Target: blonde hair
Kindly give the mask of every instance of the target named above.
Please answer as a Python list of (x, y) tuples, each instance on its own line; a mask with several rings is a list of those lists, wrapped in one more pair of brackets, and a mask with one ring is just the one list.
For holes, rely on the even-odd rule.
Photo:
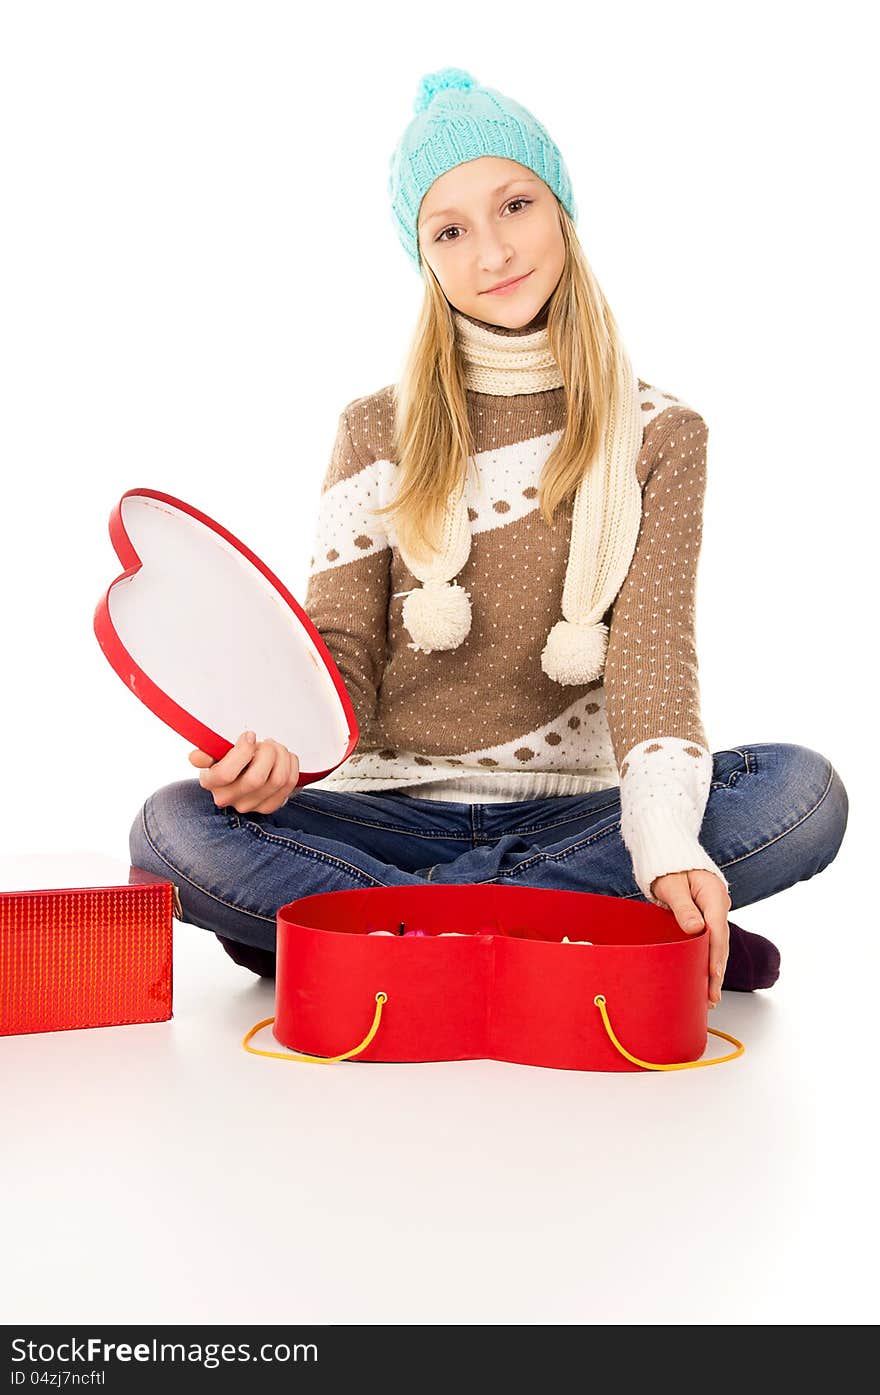
[[(456, 340), (451, 307), (427, 262), (422, 258), (425, 293), (413, 340), (394, 394), (393, 448), (399, 471), (399, 485), (392, 504), (373, 510), (376, 515), (392, 514), (397, 535), (411, 555), (427, 560), (435, 549), (434, 539), (440, 536), (446, 499), (464, 485), (475, 448), (467, 407), (463, 361)], [(562, 274), (550, 299), (547, 323), (549, 346), (562, 374), (567, 409), (563, 435), (542, 467), (538, 503), (546, 523), (551, 524), (557, 506), (575, 492), (587, 468), (596, 456), (612, 406), (616, 363), (623, 350), (617, 323), (588, 263), (566, 208), (556, 199), (566, 251)]]

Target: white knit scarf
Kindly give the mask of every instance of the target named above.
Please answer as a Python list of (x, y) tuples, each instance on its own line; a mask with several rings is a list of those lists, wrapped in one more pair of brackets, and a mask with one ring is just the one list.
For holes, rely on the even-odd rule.
[[(540, 658), (544, 672), (559, 684), (585, 684), (599, 677), (604, 668), (609, 628), (601, 620), (615, 599), (629, 569), (641, 522), (641, 492), (636, 467), (644, 435), (637, 380), (624, 350), (620, 352), (607, 425), (598, 452), (586, 470), (575, 495), (568, 562), (561, 600), (562, 617), (550, 630)], [(425, 563), (398, 547), (404, 563), (423, 586), (395, 594), (405, 596), (401, 618), (412, 639), (411, 649), (424, 652), (457, 648), (471, 629), (471, 595), (453, 579), (469, 558), (471, 538), (464, 481), (447, 501), (439, 550)], [(563, 378), (550, 350), (547, 327), (508, 337), (453, 310), (457, 341), (464, 357), (466, 386), (473, 390), (508, 395), (563, 386)]]

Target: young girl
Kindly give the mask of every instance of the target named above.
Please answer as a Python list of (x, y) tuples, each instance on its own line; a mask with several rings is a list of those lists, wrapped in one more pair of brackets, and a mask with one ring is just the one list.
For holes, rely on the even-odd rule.
[(576, 209), (566, 165), (546, 130), (525, 108), (456, 68), (423, 77), (412, 117), (392, 158), (389, 185), (395, 230), (425, 284), (421, 314), (400, 382), (350, 402), (342, 411), (323, 488), (304, 607), (331, 652), (351, 696), (360, 728), (358, 750), (326, 778), (296, 790), (297, 755), (264, 734), (244, 733), (220, 762), (192, 751), (201, 778), (176, 782), (148, 797), (130, 829), (131, 861), (175, 882), (183, 920), (213, 930), (234, 959), (261, 974), (273, 974), (277, 908), (300, 896), (364, 886), (493, 882), (622, 896), (667, 906), (685, 931), (710, 930), (708, 1002), (714, 1008), (723, 987), (747, 991), (774, 983), (780, 956), (770, 941), (727, 922), (727, 913), (815, 875), (833, 861), (845, 832), (849, 798), (827, 757), (794, 744), (754, 743), (711, 753), (701, 719), (695, 642), (695, 592), (706, 476), (707, 425), (684, 399), (634, 376), (615, 321), (575, 233)]

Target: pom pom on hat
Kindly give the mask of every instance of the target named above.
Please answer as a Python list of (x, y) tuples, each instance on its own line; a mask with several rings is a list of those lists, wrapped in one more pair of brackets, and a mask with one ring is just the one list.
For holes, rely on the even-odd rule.
[(476, 81), (471, 74), (461, 68), (449, 67), (425, 75), (420, 80), (414, 104), (414, 110), (416, 114), (425, 110), (438, 92), (450, 88), (466, 91), (476, 87)]

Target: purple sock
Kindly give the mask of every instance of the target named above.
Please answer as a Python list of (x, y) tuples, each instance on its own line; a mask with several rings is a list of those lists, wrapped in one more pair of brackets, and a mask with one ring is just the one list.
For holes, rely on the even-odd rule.
[(748, 932), (728, 920), (729, 938), (729, 954), (722, 988), (745, 992), (771, 987), (778, 978), (780, 966), (780, 952), (768, 939), (753, 932)]
[(214, 933), (226, 951), (237, 964), (250, 969), (261, 977), (275, 978), (276, 974), (276, 952), (267, 949), (246, 944)]

